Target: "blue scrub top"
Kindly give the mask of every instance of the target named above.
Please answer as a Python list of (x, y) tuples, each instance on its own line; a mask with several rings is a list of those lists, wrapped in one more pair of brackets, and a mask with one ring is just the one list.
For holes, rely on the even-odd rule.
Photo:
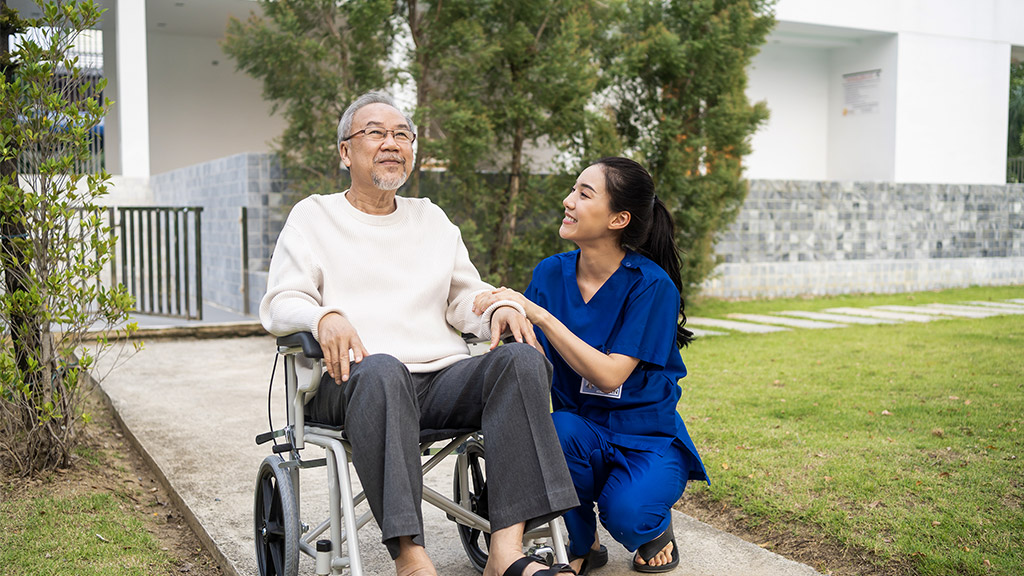
[(708, 480), (696, 449), (676, 408), (681, 395), (678, 381), (687, 374), (675, 338), (680, 299), (678, 290), (663, 269), (648, 258), (628, 250), (619, 267), (588, 302), (584, 302), (576, 278), (576, 267), (579, 254), (577, 250), (548, 257), (537, 265), (525, 296), (550, 312), (586, 343), (605, 353), (618, 353), (639, 359), (640, 363), (620, 388), (618, 396), (605, 395), (590, 386), (566, 363), (538, 327), (537, 336), (554, 368), (552, 392), (552, 409), (574, 412), (606, 430), (609, 442), (620, 447), (664, 453), (677, 438), (692, 455), (689, 480)]

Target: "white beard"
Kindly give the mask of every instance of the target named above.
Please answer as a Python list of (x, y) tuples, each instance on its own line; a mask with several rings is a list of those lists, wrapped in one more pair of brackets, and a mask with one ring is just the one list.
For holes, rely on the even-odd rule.
[(378, 189), (390, 191), (392, 190), (396, 190), (404, 184), (408, 177), (403, 168), (402, 174), (392, 175), (381, 175), (376, 172), (371, 173), (373, 183)]

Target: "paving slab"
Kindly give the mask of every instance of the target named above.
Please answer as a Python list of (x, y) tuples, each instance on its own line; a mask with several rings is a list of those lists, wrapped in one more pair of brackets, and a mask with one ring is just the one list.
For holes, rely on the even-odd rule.
[(721, 328), (746, 333), (765, 333), (787, 331), (787, 328), (776, 326), (720, 319), (687, 316), (687, 325), (708, 326), (715, 328)]
[(953, 310), (937, 307), (933, 305), (910, 306), (896, 305), (884, 305), (873, 307), (878, 309), (916, 314), (924, 314), (938, 317), (983, 318), (998, 314), (998, 312), (991, 311), (987, 312), (983, 309), (967, 310)]
[[(274, 428), (283, 424), (283, 368), (274, 369), (276, 348), (273, 337), (260, 336), (243, 338), (151, 340), (143, 350), (113, 366), (113, 358), (106, 356), (93, 373), (107, 375), (101, 385), (131, 440), (138, 445), (192, 525), (215, 554), (228, 576), (257, 575), (254, 553), (253, 498), (256, 474), (261, 461), (272, 452), (267, 445), (256, 446), (254, 436), (271, 428), (268, 419), (268, 387), (273, 372), (274, 386), (269, 398)], [(797, 563), (674, 511), (673, 518), (682, 563), (668, 574), (694, 576), (818, 576), (813, 568)], [(454, 524), (430, 505), (423, 508), (428, 553), (444, 576), (476, 576), (464, 553)], [(315, 525), (327, 515), (326, 471), (323, 467), (302, 471), (301, 488), (302, 521)], [(394, 566), (380, 542), (380, 532), (372, 521), (358, 535), (367, 575), (394, 575)], [(596, 572), (599, 576), (635, 575), (630, 568), (631, 555), (601, 530), (600, 537), (610, 550), (610, 564)], [(443, 462), (425, 477), (425, 484), (443, 493), (451, 492), (454, 463)], [(305, 576), (314, 574), (313, 560), (303, 557), (299, 573)], [(319, 448), (307, 447), (306, 458), (316, 458)]]
[(795, 328), (812, 329), (820, 329), (843, 328), (847, 326), (844, 324), (786, 317), (778, 316), (756, 314), (732, 313), (727, 315), (729, 318), (767, 324), (776, 324)]
[(1016, 310), (977, 306), (949, 304), (936, 304), (928, 304), (927, 307), (950, 313), (971, 314), (977, 317), (987, 317), (999, 315), (1003, 315), (1024, 314), (1024, 309)]
[(1024, 305), (1024, 299), (1008, 299), (1007, 302)]
[(688, 320), (686, 327), (689, 330), (697, 337), (714, 336), (723, 336), (729, 333), (698, 328), (690, 326)]
[(827, 309), (824, 311), (832, 313), (853, 315), (890, 320), (903, 321), (928, 322), (936, 318), (935, 317), (921, 314), (912, 314), (888, 311), (875, 308), (836, 307)]
[(800, 317), (829, 322), (835, 322), (845, 324), (877, 325), (884, 324), (896, 324), (900, 321), (840, 314), (833, 314), (821, 312), (799, 311), (781, 311), (777, 314)]
[(1024, 304), (1014, 304), (1006, 302), (980, 301), (969, 301), (964, 304), (976, 306), (981, 306), (1002, 309), (1015, 310), (1024, 311)]

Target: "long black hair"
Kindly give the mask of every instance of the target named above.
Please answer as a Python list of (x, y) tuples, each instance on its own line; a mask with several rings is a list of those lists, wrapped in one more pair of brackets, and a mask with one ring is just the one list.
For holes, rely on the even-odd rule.
[[(620, 241), (621, 247), (633, 250), (647, 257), (664, 269), (681, 294), (682, 290), (679, 253), (675, 238), (673, 218), (664, 203), (656, 197), (653, 179), (646, 169), (635, 161), (621, 157), (605, 157), (592, 163), (603, 167), (611, 212), (629, 212), (631, 216), (629, 223), (622, 231)], [(676, 330), (676, 341), (679, 346), (685, 347), (693, 340), (694, 334), (684, 327), (686, 322), (684, 301), (680, 296), (679, 319)]]

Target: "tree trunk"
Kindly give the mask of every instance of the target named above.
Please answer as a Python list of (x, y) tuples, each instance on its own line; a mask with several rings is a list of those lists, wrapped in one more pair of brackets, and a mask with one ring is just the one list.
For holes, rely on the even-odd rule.
[(513, 138), (512, 153), (509, 181), (505, 196), (505, 202), (501, 209), (501, 217), (498, 223), (496, 239), (491, 255), (492, 269), (499, 274), (499, 282), (504, 284), (510, 276), (511, 271), (508, 264), (509, 256), (508, 252), (515, 237), (517, 225), (518, 199), (521, 189), (523, 148), (525, 140), (525, 132), (524, 121), (517, 122)]

